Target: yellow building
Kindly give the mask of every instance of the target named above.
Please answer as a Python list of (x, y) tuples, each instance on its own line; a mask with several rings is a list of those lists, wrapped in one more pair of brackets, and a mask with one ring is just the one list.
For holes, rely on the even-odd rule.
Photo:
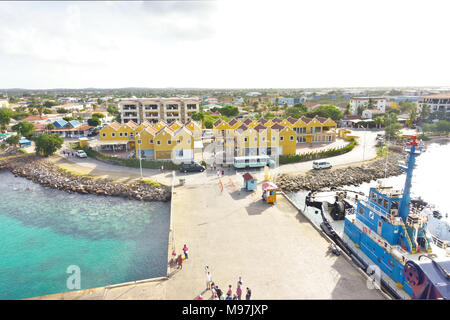
[(137, 134), (135, 138), (136, 142), (136, 158), (139, 158), (153, 160), (155, 159), (155, 155), (154, 150), (156, 130), (152, 126), (148, 126)]
[(337, 124), (331, 118), (316, 117), (312, 118), (302, 117), (298, 119), (291, 117), (285, 119), (278, 118), (253, 120), (248, 118), (243, 121), (233, 119), (228, 123), (222, 120), (218, 120), (214, 125), (213, 133), (216, 138), (224, 138), (224, 133), (228, 136), (234, 139), (235, 154), (241, 156), (262, 154), (275, 155), (273, 154), (283, 155), (296, 154), (296, 143), (327, 143), (335, 141)]
[(193, 135), (195, 140), (201, 139), (202, 135), (202, 128), (200, 124), (192, 120), (190, 120), (185, 126), (186, 128), (190, 130)]

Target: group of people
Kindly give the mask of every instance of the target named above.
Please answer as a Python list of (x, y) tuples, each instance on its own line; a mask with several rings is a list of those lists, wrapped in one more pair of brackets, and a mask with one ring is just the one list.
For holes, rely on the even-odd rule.
[(66, 149), (62, 151), (63, 155), (66, 156), (66, 155), (69, 156), (74, 156), (76, 155), (74, 150)]
[(185, 243), (184, 246), (182, 249), (183, 253), (178, 255), (178, 257), (174, 249), (172, 252), (172, 261), (173, 265), (175, 262), (177, 266), (177, 269), (182, 269), (182, 265), (184, 260), (188, 259), (188, 248)]
[(222, 175), (223, 177), (225, 172), (224, 169), (220, 170), (221, 169), (216, 169), (216, 166), (217, 168), (215, 161), (211, 166), (211, 171), (216, 171), (217, 176), (220, 178)]
[[(212, 281), (212, 276), (208, 266), (205, 267), (206, 275), (206, 290), (211, 290), (211, 296), (210, 300), (242, 300), (243, 288), (243, 283), (241, 275), (237, 280), (236, 289), (234, 293), (233, 292), (232, 284), (228, 285), (228, 290), (226, 291), (219, 288), (219, 286)], [(246, 287), (245, 299), (250, 300), (252, 292), (250, 288)], [(199, 300), (203, 300), (202, 295), (199, 295)]]

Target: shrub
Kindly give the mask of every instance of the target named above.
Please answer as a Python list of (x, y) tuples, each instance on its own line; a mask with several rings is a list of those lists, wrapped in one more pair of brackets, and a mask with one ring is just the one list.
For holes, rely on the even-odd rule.
[[(125, 166), (127, 167), (140, 168), (140, 163), (139, 159), (128, 159), (112, 157), (108, 155), (98, 152), (90, 148), (84, 147), (80, 149), (85, 151), (88, 156), (97, 159), (102, 160), (106, 160), (112, 164)], [(141, 165), (142, 163), (142, 168), (153, 169), (160, 169), (162, 165), (167, 170), (179, 170), (179, 165), (174, 163), (170, 161), (146, 160), (142, 160)]]
[(331, 157), (343, 154), (348, 152), (352, 150), (356, 144), (356, 141), (353, 139), (347, 146), (340, 148), (334, 148), (329, 150), (325, 150), (317, 152), (310, 152), (305, 154), (287, 155), (281, 155), (279, 158), (279, 163), (284, 164), (302, 162), (319, 159)]

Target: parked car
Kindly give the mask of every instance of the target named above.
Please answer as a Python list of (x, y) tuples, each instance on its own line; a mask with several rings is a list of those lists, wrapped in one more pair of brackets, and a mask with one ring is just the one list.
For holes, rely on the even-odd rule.
[(189, 163), (181, 163), (180, 166), (180, 172), (203, 172), (206, 168), (198, 162), (193, 161)]
[(317, 169), (322, 169), (331, 168), (332, 166), (329, 162), (323, 161), (314, 161), (313, 164), (313, 168), (319, 170)]
[(87, 154), (82, 150), (77, 150), (76, 152), (76, 156), (80, 158), (87, 158)]

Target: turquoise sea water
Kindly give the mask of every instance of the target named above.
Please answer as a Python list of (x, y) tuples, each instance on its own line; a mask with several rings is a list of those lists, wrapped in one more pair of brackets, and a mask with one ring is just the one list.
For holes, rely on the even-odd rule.
[(71, 274), (66, 273), (67, 268), (72, 265), (79, 266), (81, 273), (81, 289), (85, 289), (162, 276), (166, 274), (170, 203), (154, 202), (143, 202), (115, 197), (73, 194), (43, 187), (23, 178), (16, 178), (10, 172), (0, 171), (0, 299), (18, 299), (68, 291), (66, 281)]

